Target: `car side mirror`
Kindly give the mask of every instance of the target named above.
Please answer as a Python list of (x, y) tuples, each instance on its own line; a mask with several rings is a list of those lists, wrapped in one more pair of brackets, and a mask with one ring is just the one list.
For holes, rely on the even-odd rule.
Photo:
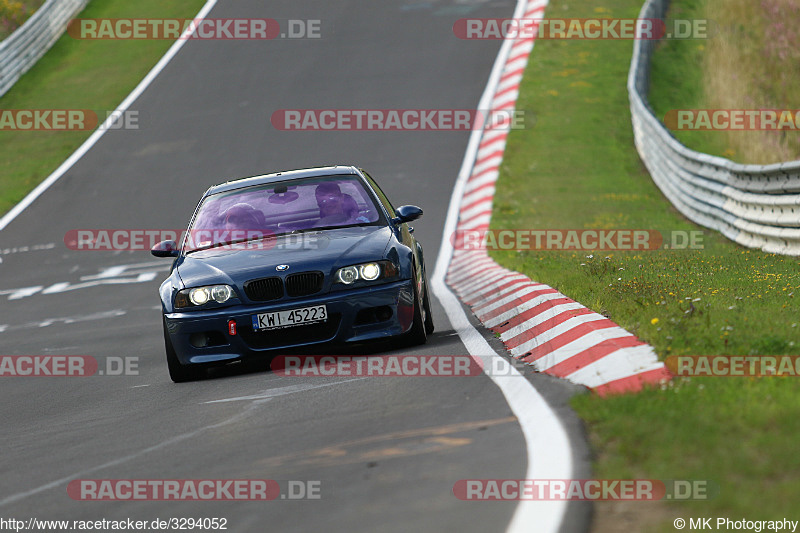
[(176, 242), (172, 240), (166, 240), (160, 242), (151, 248), (151, 254), (156, 257), (177, 257), (180, 253)]
[(397, 225), (403, 223), (410, 222), (417, 219), (423, 215), (423, 210), (417, 206), (409, 205), (405, 205), (397, 208), (396, 211), (397, 217), (392, 220), (393, 224)]

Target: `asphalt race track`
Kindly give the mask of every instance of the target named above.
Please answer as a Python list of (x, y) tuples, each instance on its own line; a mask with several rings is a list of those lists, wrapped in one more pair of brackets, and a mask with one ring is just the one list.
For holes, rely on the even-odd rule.
[[(139, 115), (139, 129), (110, 131), (54, 185), (0, 233), (0, 249), (19, 249), (3, 255), (0, 273), (0, 355), (90, 355), (104, 366), (120, 360), (136, 363), (138, 373), (81, 377), (3, 377), (0, 407), (0, 517), (80, 520), (227, 517), (229, 531), (504, 531), (518, 503), (458, 501), (452, 490), (458, 479), (523, 479), (528, 461), (523, 435), (500, 390), (485, 376), (462, 378), (396, 378), (282, 377), (264, 370), (219, 372), (213, 379), (178, 385), (170, 381), (165, 363), (157, 287), (171, 264), (142, 251), (105, 252), (68, 250), (63, 241), (67, 230), (111, 228), (184, 228), (200, 194), (210, 185), (232, 178), (287, 169), (338, 163), (362, 165), (379, 181), (395, 205), (417, 204), (426, 212), (413, 226), (425, 249), (429, 274), (433, 270), (451, 193), (468, 141), (468, 132), (297, 132), (276, 130), (270, 123), (272, 112), (282, 109), (475, 109), (501, 42), (455, 39), (451, 25), (460, 17), (510, 17), (516, 4), (510, 0), (361, 2), (221, 0), (208, 16), (223, 18), (319, 19), (321, 39), (189, 41), (131, 107)], [(285, 496), (291, 481), (319, 481), (319, 499), (260, 502), (152, 501), (90, 502), (70, 499), (67, 484), (75, 479), (251, 479), (276, 479)], [(544, 376), (528, 376), (561, 417), (573, 442), (576, 479), (588, 477), (587, 452), (578, 423), (564, 404), (577, 388)], [(380, 345), (378, 353), (468, 354), (435, 298), (436, 332), (424, 347), (399, 352)], [(588, 507), (572, 503), (561, 531), (587, 531), (590, 515)]]

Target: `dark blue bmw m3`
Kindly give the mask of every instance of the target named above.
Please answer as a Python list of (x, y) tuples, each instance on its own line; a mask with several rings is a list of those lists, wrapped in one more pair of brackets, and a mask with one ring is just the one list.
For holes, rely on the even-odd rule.
[(335, 166), (282, 172), (230, 181), (209, 188), (199, 201), (188, 230), (179, 241), (162, 241), (151, 250), (156, 257), (175, 257), (170, 276), (160, 285), (167, 364), (171, 378), (177, 383), (201, 378), (209, 366), (261, 356), (275, 355), (279, 350), (328, 343), (353, 343), (398, 336), (420, 345), (434, 329), (422, 247), (407, 224), (423, 215), (420, 208), (408, 205), (394, 208), (379, 186), (364, 170), (350, 166)]

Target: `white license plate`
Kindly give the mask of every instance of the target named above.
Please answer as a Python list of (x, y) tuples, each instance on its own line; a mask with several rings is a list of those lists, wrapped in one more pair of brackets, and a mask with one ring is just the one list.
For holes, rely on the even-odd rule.
[(290, 310), (258, 314), (252, 316), (253, 330), (260, 331), (289, 327), (326, 321), (328, 316), (326, 306), (324, 305), (314, 306)]

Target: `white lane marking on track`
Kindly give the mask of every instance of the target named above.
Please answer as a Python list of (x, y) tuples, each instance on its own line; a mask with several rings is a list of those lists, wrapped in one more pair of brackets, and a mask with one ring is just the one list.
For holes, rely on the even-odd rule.
[[(161, 310), (160, 306), (133, 307), (127, 311), (118, 309), (93, 313), (85, 315), (74, 315), (66, 317), (50, 318), (15, 325), (5, 324), (0, 325), (0, 333), (10, 330), (45, 327), (57, 323), (70, 324), (88, 321), (114, 318), (125, 315), (128, 312), (132, 312), (156, 310)], [(60, 349), (67, 349), (65, 346)]]
[[(54, 243), (46, 243), (48, 244), (43, 244), (28, 246), (20, 246), (8, 248), (4, 248), (0, 249), (0, 255), (7, 255), (11, 254), (24, 253), (34, 251), (47, 250), (55, 248), (56, 244)], [(0, 257), (0, 263), (2, 263), (2, 257)]]
[(81, 281), (86, 281), (102, 279), (107, 278), (117, 277), (123, 274), (126, 270), (128, 266), (126, 265), (118, 265), (116, 266), (108, 267), (102, 270), (100, 274), (89, 276), (81, 276)]
[(67, 317), (49, 318), (39, 320), (16, 325), (9, 325), (7, 324), (0, 326), (0, 332), (22, 329), (46, 327), (57, 323), (70, 324), (88, 321), (114, 318), (125, 315), (126, 311), (118, 309), (100, 312), (84, 315), (75, 315)]
[[(453, 254), (453, 247), (449, 237), (454, 233), (459, 215), (460, 202), (479, 147), (481, 132), (476, 130), (471, 133), (468, 145), (450, 201), (440, 249), (433, 276), (432, 290), (444, 308), (451, 323), (469, 352), (475, 358), (485, 359), (483, 369), (499, 369), (498, 375), (488, 375), (502, 391), (511, 409), (518, 419), (525, 438), (528, 458), (527, 479), (569, 479), (573, 478), (572, 451), (568, 436), (557, 416), (533, 385), (502, 357), (495, 353), (483, 336), (472, 326), (456, 296), (451, 292), (445, 281), (447, 270)], [(560, 527), (567, 507), (567, 501), (520, 501), (506, 531), (513, 532), (534, 530), (543, 533), (557, 533)], [(507, 39), (503, 42), (477, 109), (487, 109), (494, 94), (512, 44), (511, 40)], [(514, 15), (515, 20), (522, 16), (527, 0), (519, 0)]]
[[(99, 274), (79, 277), (83, 283), (57, 282), (52, 284), (46, 288), (39, 286), (0, 290), (0, 295), (8, 295), (8, 300), (17, 300), (31, 296), (39, 292), (43, 295), (56, 294), (74, 290), (105, 285), (141, 283), (155, 280), (159, 272), (169, 270), (172, 265), (161, 262), (157, 263), (149, 263), (121, 265), (103, 268)], [(129, 275), (133, 277), (119, 277), (123, 275)], [(69, 271), (74, 274), (75, 267)]]
[(162, 261), (156, 262), (149, 262), (130, 264), (118, 265), (102, 268), (100, 273), (95, 275), (81, 276), (80, 281), (88, 281), (112, 278), (124, 275), (136, 275), (145, 273), (149, 274), (153, 272), (164, 271), (170, 270), (172, 264)]
[(31, 287), (27, 287), (15, 289), (5, 290), (0, 290), (0, 295), (9, 295), (7, 300), (15, 300), (24, 298), (30, 296), (43, 289), (43, 286), (33, 286)]
[(349, 382), (362, 380), (369, 378), (364, 377), (360, 378), (338, 381), (333, 383), (317, 384), (304, 384), (294, 385), (273, 389), (267, 389), (255, 395), (236, 397), (222, 399), (203, 402), (200, 404), (211, 404), (241, 401), (269, 399), (276, 397), (299, 392), (336, 385)]

